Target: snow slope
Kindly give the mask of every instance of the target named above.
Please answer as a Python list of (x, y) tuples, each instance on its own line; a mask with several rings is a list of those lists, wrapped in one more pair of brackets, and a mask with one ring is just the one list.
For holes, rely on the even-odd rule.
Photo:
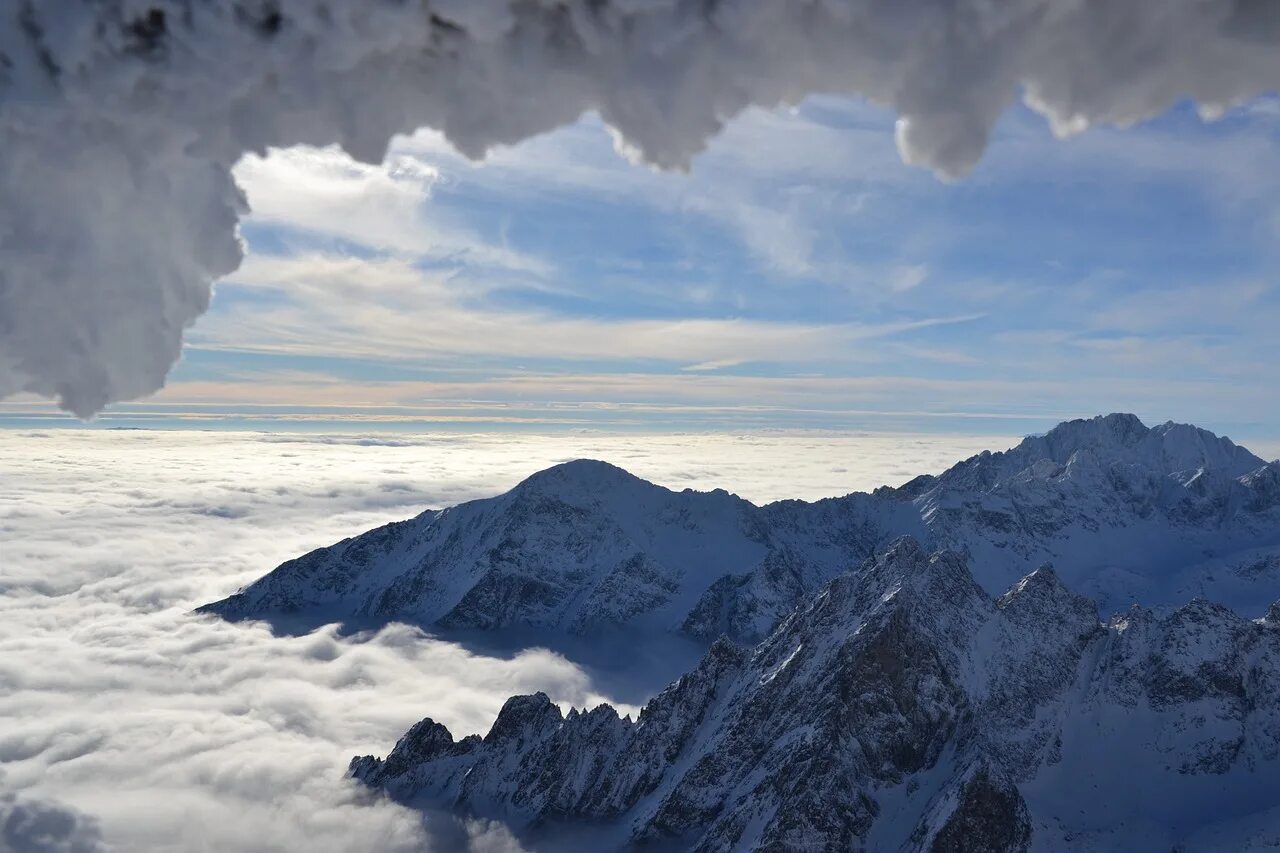
[(1004, 453), (983, 452), (937, 476), (921, 476), (902, 486), (815, 502), (785, 501), (759, 507), (726, 492), (669, 491), (603, 462), (580, 460), (541, 471), (502, 496), (463, 504), (377, 529), (287, 562), (240, 592), (201, 609), (229, 618), (377, 623), (398, 620), (458, 629), (534, 628), (579, 635), (617, 628), (682, 632), (708, 641), (722, 635), (756, 641), (824, 582), (855, 567), (899, 536), (912, 535), (931, 549), (948, 548), (968, 557), (979, 585), (994, 596), (1044, 562), (1052, 562), (1063, 580), (1110, 612), (1136, 602), (1163, 607), (1201, 594), (1253, 617), (1280, 595), (1280, 463), (1267, 463), (1230, 441), (1194, 427), (1168, 423), (1150, 429), (1130, 414), (1067, 422)]
[(958, 553), (928, 552), (906, 537), (856, 571), (830, 581), (752, 650), (718, 640), (698, 666), (649, 702), (633, 722), (606, 705), (565, 715), (542, 694), (511, 698), (486, 736), (457, 740), (429, 718), (412, 727), (385, 759), (363, 756), (350, 764), (354, 778), (403, 802), (503, 820), (537, 849), (554, 849), (564, 832), (591, 828), (593, 850), (648, 843), (698, 851), (859, 849), (952, 851), (1079, 850), (1240, 850), (1273, 848), (1280, 828), (1280, 606), (1253, 622), (1199, 598), (1160, 617), (1139, 606), (1103, 625), (1092, 600), (1069, 591), (1048, 567), (1027, 575), (996, 600), (985, 594)]

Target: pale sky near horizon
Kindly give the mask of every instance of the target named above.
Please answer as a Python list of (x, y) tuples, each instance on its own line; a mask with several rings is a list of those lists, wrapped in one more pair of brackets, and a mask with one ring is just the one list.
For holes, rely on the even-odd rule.
[[(360, 165), (336, 150), (292, 149), (243, 160), (236, 172), (254, 210), (241, 230), (250, 252), (244, 267), (217, 286), (213, 307), (188, 334), (184, 360), (155, 398), (112, 407), (99, 425), (179, 425), (306, 429), (709, 431), (791, 429), (1005, 435), (1042, 431), (1062, 419), (1131, 410), (1148, 422), (1185, 421), (1271, 447), (1279, 409), (1270, 372), (1280, 356), (1280, 295), (1275, 278), (1280, 232), (1280, 102), (1264, 99), (1207, 124), (1185, 109), (1128, 131), (1095, 130), (1062, 142), (1022, 108), (1008, 115), (975, 175), (951, 185), (899, 162), (889, 113), (854, 101), (813, 97), (794, 110), (749, 112), (713, 141), (688, 174), (659, 173), (620, 157), (607, 128), (591, 118), (471, 163), (429, 131), (398, 140), (382, 167)], [(44, 403), (21, 398), (0, 404), (0, 424), (73, 424)]]

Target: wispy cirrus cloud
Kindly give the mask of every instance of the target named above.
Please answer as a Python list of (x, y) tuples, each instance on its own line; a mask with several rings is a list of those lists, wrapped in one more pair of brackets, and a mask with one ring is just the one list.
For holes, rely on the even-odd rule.
[[(604, 318), (558, 314), (545, 310), (515, 311), (484, 304), (476, 299), (485, 289), (445, 273), (423, 270), (401, 259), (307, 254), (251, 258), (233, 281), (243, 287), (274, 292), (284, 298), (279, 302), (213, 317), (191, 339), (197, 347), (312, 355), (333, 354), (393, 360), (436, 359), (464, 356), (555, 359), (565, 361), (645, 361), (724, 365), (748, 361), (801, 362), (858, 358), (858, 344), (933, 327), (978, 321), (983, 315), (928, 316), (875, 323), (789, 323), (740, 318), (675, 317), (671, 318)], [(316, 336), (315, 328), (325, 328), (324, 336)]]

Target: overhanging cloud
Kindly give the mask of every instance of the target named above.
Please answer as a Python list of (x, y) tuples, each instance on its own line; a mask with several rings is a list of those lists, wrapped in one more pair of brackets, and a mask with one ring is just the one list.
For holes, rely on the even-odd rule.
[(681, 168), (729, 118), (751, 105), (774, 106), (820, 91), (863, 96), (896, 110), (902, 158), (949, 176), (961, 176), (979, 160), (997, 118), (1019, 95), (1064, 135), (1098, 123), (1126, 124), (1158, 113), (1187, 97), (1209, 114), (1280, 85), (1280, 7), (1255, 0), (1072, 0), (893, 2), (885, 0), (599, 2), (248, 0), (228, 3), (0, 0), (0, 396), (25, 390), (55, 398), (82, 417), (157, 389), (180, 352), (182, 333), (207, 307), (211, 281), (236, 269), (242, 257), (234, 226), (245, 205), (229, 171), (243, 153), (273, 146), (338, 143), (359, 159), (379, 161), (392, 134), (434, 126), (469, 156), (552, 129), (594, 109), (614, 128), (624, 149), (661, 168)]

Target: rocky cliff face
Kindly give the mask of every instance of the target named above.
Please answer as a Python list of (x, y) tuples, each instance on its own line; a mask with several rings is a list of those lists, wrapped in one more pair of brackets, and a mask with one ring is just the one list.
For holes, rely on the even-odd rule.
[(1160, 617), (1139, 607), (1103, 624), (1091, 599), (1071, 593), (1048, 567), (1032, 572), (996, 599), (988, 596), (956, 552), (928, 553), (912, 539), (901, 539), (858, 570), (828, 582), (750, 650), (718, 640), (697, 667), (650, 701), (636, 720), (621, 718), (608, 706), (565, 714), (542, 693), (508, 700), (487, 736), (457, 740), (428, 718), (409, 731), (385, 759), (363, 756), (350, 764), (354, 778), (396, 799), (504, 820), (537, 847), (569, 827), (592, 826), (602, 849), (652, 844), (702, 851), (851, 849), (939, 851), (1018, 851), (1032, 849), (1213, 849), (1229, 838), (1249, 843), (1249, 819), (1273, 806), (1280, 777), (1280, 624), (1271, 616), (1253, 622), (1199, 599)]
[(978, 583), (994, 596), (1045, 561), (1052, 561), (1066, 582), (1111, 611), (1137, 601), (1162, 606), (1203, 594), (1255, 616), (1260, 603), (1280, 597), (1280, 464), (1268, 464), (1225, 439), (1187, 425), (1167, 424), (1149, 429), (1131, 415), (1113, 415), (1064, 424), (1005, 453), (982, 453), (937, 476), (921, 476), (903, 486), (810, 503), (786, 501), (759, 507), (726, 492), (671, 492), (602, 462), (573, 461), (536, 474), (505, 495), (432, 512), (355, 537), (286, 563), (235, 595), (201, 609), (230, 618), (295, 618), (313, 622), (398, 620), (463, 629), (535, 628), (581, 635), (617, 628), (683, 632), (709, 641), (723, 633), (742, 641), (759, 640), (804, 598), (903, 534), (969, 556)]

